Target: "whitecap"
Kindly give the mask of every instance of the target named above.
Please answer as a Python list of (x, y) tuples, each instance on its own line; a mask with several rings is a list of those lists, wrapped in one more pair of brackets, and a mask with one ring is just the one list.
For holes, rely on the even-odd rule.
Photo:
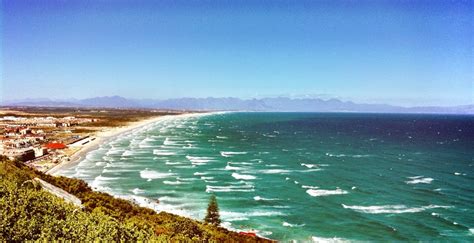
[(137, 188), (132, 189), (134, 190), (130, 190), (135, 194), (140, 194), (146, 192), (144, 190)]
[(177, 143), (172, 141), (167, 137), (163, 143), (163, 145), (174, 145)]
[(331, 238), (327, 238), (312, 236), (312, 241), (315, 242), (322, 243), (320, 242), (329, 243), (342, 243), (351, 242), (351, 241), (344, 239), (336, 237)]
[(194, 175), (198, 176), (202, 175), (206, 175), (208, 173), (202, 172), (195, 172)]
[(238, 167), (232, 166), (228, 164), (225, 168), (225, 170), (243, 170), (243, 168), (242, 167)]
[(261, 173), (268, 174), (284, 174), (292, 172), (290, 170), (280, 169), (268, 169), (266, 170), (260, 170)]
[(220, 154), (221, 152), (221, 156), (226, 157), (230, 157), (234, 155), (240, 155), (247, 154), (247, 152), (231, 152), (221, 151)]
[(178, 185), (183, 184), (185, 183), (177, 180), (178, 181), (168, 181), (166, 180), (162, 182), (165, 184), (170, 185)]
[(129, 150), (128, 150), (127, 150), (121, 154), (123, 155), (121, 156), (131, 156), (135, 154), (131, 151)]
[(306, 225), (304, 224), (298, 224), (300, 225), (296, 224), (292, 224), (287, 222), (283, 222), (282, 225), (286, 227), (302, 227)]
[(165, 164), (168, 165), (181, 165), (185, 163), (179, 162), (174, 162), (166, 161)]
[(154, 149), (153, 152), (153, 154), (157, 155), (164, 156), (176, 155), (176, 153), (171, 151), (163, 150)]
[(272, 201), (277, 200), (279, 199), (264, 198), (259, 196), (255, 196), (253, 199), (256, 201)]
[(213, 160), (211, 159), (215, 159), (211, 157), (205, 157), (189, 156), (189, 155), (185, 157), (194, 165), (201, 165), (209, 162)]
[(232, 175), (235, 179), (240, 180), (252, 180), (256, 179), (256, 177), (251, 175), (245, 175), (236, 173), (232, 173)]
[(340, 188), (333, 190), (314, 189), (310, 189), (306, 190), (306, 193), (310, 194), (308, 195), (315, 197), (322, 196), (339, 195), (346, 194), (349, 192), (339, 189)]
[(251, 185), (231, 186), (233, 185), (227, 186), (214, 186), (206, 185), (206, 192), (248, 192), (252, 192), (254, 191), (254, 187)]
[(426, 184), (430, 184), (434, 179), (432, 178), (420, 176), (415, 176), (417, 177), (407, 177), (412, 180), (408, 181), (405, 182), (408, 184), (417, 184), (421, 183)]
[(155, 171), (146, 169), (142, 171), (140, 171), (140, 177), (144, 179), (150, 179), (148, 180), (164, 178), (169, 177), (174, 175), (174, 173), (162, 173)]
[(429, 209), (444, 208), (451, 208), (450, 206), (428, 205), (429, 206), (415, 207), (409, 207), (405, 205), (392, 205), (370, 206), (348, 206), (344, 204), (341, 205), (345, 208), (350, 209), (351, 209), (358, 212), (372, 214), (390, 214), (411, 213), (415, 213), (424, 211)]
[(320, 187), (314, 186), (312, 186), (302, 185), (302, 188), (307, 189), (317, 189)]
[(279, 216), (283, 216), (287, 215), (282, 212), (278, 211), (264, 211), (254, 210), (256, 211), (244, 212), (237, 212), (225, 211), (221, 211), (220, 214), (225, 220), (231, 220), (235, 218), (239, 218), (258, 217), (268, 217)]

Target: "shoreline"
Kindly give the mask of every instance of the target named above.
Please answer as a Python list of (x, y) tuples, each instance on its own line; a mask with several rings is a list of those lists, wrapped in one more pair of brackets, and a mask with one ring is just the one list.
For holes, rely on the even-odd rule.
[(117, 127), (112, 127), (95, 133), (90, 136), (96, 139), (84, 145), (77, 151), (72, 155), (71, 155), (69, 160), (54, 166), (44, 173), (55, 176), (57, 173), (63, 169), (66, 169), (78, 164), (88, 153), (92, 151), (97, 149), (100, 145), (109, 141), (113, 139), (119, 135), (133, 130), (148, 125), (170, 118), (182, 117), (193, 116), (201, 114), (210, 114), (208, 113), (184, 113), (178, 114), (164, 115), (129, 123), (129, 124), (123, 126)]

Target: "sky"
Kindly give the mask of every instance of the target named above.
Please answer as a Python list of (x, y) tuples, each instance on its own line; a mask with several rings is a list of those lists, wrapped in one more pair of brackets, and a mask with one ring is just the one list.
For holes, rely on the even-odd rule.
[(375, 1), (307, 1), (303, 0), (245, 1), (234, 0), (210, 1), (143, 1), (139, 0), (49, 1), (3, 0), (1, 7), (1, 66), (0, 99), (5, 100), (35, 98), (63, 99), (118, 95), (131, 98), (222, 97), (256, 98), (281, 96), (334, 98), (369, 103), (384, 103), (407, 106), (426, 105), (453, 105), (474, 104), (474, 56), (474, 16), (473, 1)]

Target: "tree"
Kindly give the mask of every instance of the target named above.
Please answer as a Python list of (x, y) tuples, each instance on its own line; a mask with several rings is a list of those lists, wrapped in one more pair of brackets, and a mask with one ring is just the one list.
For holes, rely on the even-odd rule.
[(220, 225), (221, 221), (220, 218), (218, 205), (216, 197), (213, 193), (210, 198), (209, 204), (207, 210), (207, 214), (204, 220), (205, 223), (210, 224), (217, 225), (215, 226)]

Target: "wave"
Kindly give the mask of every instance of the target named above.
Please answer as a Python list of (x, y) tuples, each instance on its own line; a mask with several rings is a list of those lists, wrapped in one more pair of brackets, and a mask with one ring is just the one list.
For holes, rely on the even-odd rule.
[(280, 200), (278, 199), (264, 198), (259, 196), (255, 196), (253, 199), (256, 201), (269, 201)]
[(282, 225), (286, 227), (302, 227), (306, 225), (304, 224), (298, 224), (300, 225), (296, 224), (291, 224), (287, 222), (283, 222)]
[(171, 151), (165, 150), (154, 149), (153, 152), (153, 154), (157, 155), (164, 156), (176, 155), (176, 153)]
[(241, 212), (237, 212), (225, 211), (221, 211), (220, 214), (225, 220), (230, 220), (234, 218), (238, 218), (259, 217), (265, 217), (280, 216), (284, 216), (287, 215), (279, 211), (261, 211)]
[(411, 207), (411, 208), (405, 205), (392, 205), (370, 206), (348, 206), (344, 204), (342, 204), (343, 207), (347, 209), (351, 209), (358, 212), (372, 214), (390, 214), (411, 213), (415, 213), (424, 211), (429, 209), (444, 208), (451, 208), (451, 206), (447, 206), (431, 205), (419, 207)]
[(327, 238), (312, 236), (311, 238), (313, 242), (315, 242), (322, 243), (320, 242), (329, 243), (343, 243), (350, 242), (352, 241), (336, 237), (331, 238)]
[(177, 143), (172, 141), (167, 137), (166, 136), (165, 142), (164, 140), (163, 145), (174, 145)]
[(159, 179), (168, 177), (176, 175), (173, 173), (162, 173), (155, 171), (146, 169), (142, 171), (140, 171), (140, 177), (144, 179), (148, 179), (150, 180), (155, 179)]
[(228, 186), (214, 186), (206, 185), (206, 191), (207, 193), (212, 192), (252, 192), (254, 191), (254, 187), (251, 185), (233, 186), (232, 185)]
[(332, 190), (314, 189), (309, 189), (305, 192), (311, 196), (315, 197), (322, 196), (339, 195), (348, 194), (348, 192), (344, 190), (337, 188), (339, 189)]
[(123, 156), (133, 156), (135, 153), (133, 151), (127, 150), (123, 152), (122, 155)]
[(229, 164), (244, 165), (253, 165), (253, 163), (247, 162), (228, 162)]
[(154, 210), (158, 212), (164, 211), (182, 216), (186, 217), (190, 217), (192, 216), (188, 211), (178, 208), (180, 206), (175, 206), (164, 204), (160, 204), (148, 198), (140, 196), (133, 195), (131, 196), (127, 196), (123, 197), (124, 199), (131, 200), (137, 204), (142, 207), (146, 207)]
[(420, 184), (418, 183), (426, 184), (430, 184), (434, 179), (432, 178), (420, 176), (416, 176), (412, 177), (407, 177), (412, 180), (408, 181), (405, 182), (408, 184)]
[(187, 184), (189, 183), (182, 182), (178, 180), (176, 181), (168, 181), (167, 180), (163, 181), (164, 184), (171, 185), (178, 185), (183, 184)]
[(194, 165), (201, 165), (209, 162), (212, 161), (213, 157), (205, 157), (189, 156), (189, 155), (185, 157)]
[(327, 153), (325, 155), (329, 157), (334, 157), (338, 158), (343, 157), (362, 158), (372, 157), (371, 156), (373, 155), (366, 154), (362, 155), (358, 154), (354, 155), (341, 154), (337, 154)]
[(282, 174), (291, 173), (291, 171), (290, 170), (280, 169), (269, 169), (267, 170), (260, 170), (261, 173), (268, 174)]
[(205, 175), (208, 173), (202, 172), (195, 172), (194, 175), (197, 176)]
[(185, 163), (179, 162), (174, 162), (166, 161), (165, 164), (168, 165), (182, 165)]
[(245, 168), (239, 167), (232, 166), (228, 164), (225, 168), (225, 170), (242, 170)]
[(317, 189), (320, 187), (314, 186), (312, 186), (302, 185), (302, 188), (307, 189)]
[(134, 190), (130, 190), (135, 194), (140, 194), (146, 192), (144, 190), (137, 188), (132, 189)]
[(101, 175), (100, 175), (96, 177), (95, 180), (102, 181), (108, 181), (120, 179), (117, 177), (105, 177)]
[(240, 155), (247, 154), (247, 152), (230, 152), (222, 151), (220, 152), (221, 156), (226, 157), (232, 157), (234, 155)]
[(232, 173), (232, 177), (233, 177), (238, 180), (252, 180), (256, 179), (256, 177), (251, 175), (245, 175), (236, 173)]

